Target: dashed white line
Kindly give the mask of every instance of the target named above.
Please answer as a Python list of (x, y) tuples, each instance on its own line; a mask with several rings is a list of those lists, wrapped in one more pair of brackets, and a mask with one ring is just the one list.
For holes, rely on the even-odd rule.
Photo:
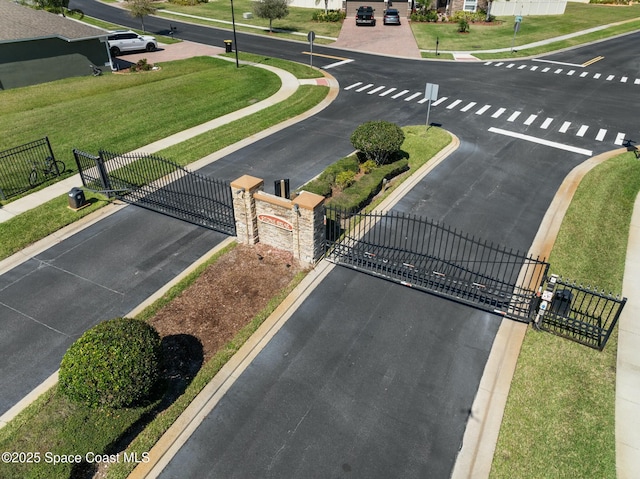
[(493, 118), (498, 118), (507, 110), (504, 108), (500, 108), (490, 116)]
[(461, 109), (462, 112), (466, 112), (468, 111), (476, 105), (476, 102), (471, 102), (469, 103)]
[(583, 137), (588, 129), (589, 127), (586, 125), (582, 125), (576, 134), (576, 136)]
[(462, 100), (458, 100), (460, 99), (456, 100), (446, 107), (448, 109), (452, 109), (456, 107), (456, 106), (462, 102)]
[(419, 92), (415, 93), (404, 99), (406, 100), (403, 101), (410, 101), (420, 96), (424, 96), (424, 93), (422, 92)]
[(494, 133), (495, 133), (504, 135), (547, 146), (588, 156), (592, 156), (592, 151), (563, 144), (523, 134), (492, 127), (487, 130)]
[(596, 136), (596, 140), (599, 141), (603, 141), (607, 131), (606, 129), (599, 129), (598, 133)]
[(571, 124), (571, 122), (565, 121), (561, 127), (560, 126), (559, 132), (562, 133), (566, 133)]
[(525, 120), (524, 124), (528, 126), (532, 124), (534, 122), (538, 115), (532, 114), (526, 119), (528, 120)]
[(552, 122), (554, 120), (551, 118), (546, 118), (545, 120), (540, 127), (542, 129), (547, 129)]
[(373, 84), (367, 84), (357, 89), (356, 92), (361, 92), (373, 86)]
[(521, 112), (519, 111), (517, 111), (513, 113), (508, 117), (507, 121), (511, 122), (515, 121), (516, 118), (520, 116)]
[(383, 97), (397, 90), (397, 88), (393, 87), (383, 92), (378, 96)]
[(614, 144), (618, 145), (622, 145), (625, 139), (626, 134), (624, 133), (618, 133), (614, 142)]
[(396, 99), (404, 95), (410, 91), (408, 90), (403, 90), (396, 94), (391, 97), (392, 99)]
[(354, 88), (360, 85), (362, 85), (362, 82), (359, 82), (355, 83), (347, 87), (345, 87), (345, 90), (349, 90)]
[(375, 88), (374, 89), (367, 92), (367, 94), (371, 95), (377, 93), (387, 87), (384, 86), (380, 86)]
[(477, 111), (476, 110), (475, 114), (480, 115), (481, 115), (487, 111), (487, 110), (491, 108), (491, 105), (485, 105)]

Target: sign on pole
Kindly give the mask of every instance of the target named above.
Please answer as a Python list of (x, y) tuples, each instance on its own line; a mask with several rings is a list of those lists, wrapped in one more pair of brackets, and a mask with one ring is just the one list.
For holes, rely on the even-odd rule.
[(520, 29), (520, 27), (522, 20), (522, 16), (517, 16), (515, 17), (514, 30), (514, 34), (512, 42), (511, 52), (513, 53), (514, 49), (515, 41), (516, 36)]
[(308, 32), (307, 38), (310, 44), (310, 65), (312, 68), (313, 64), (313, 42), (315, 38), (315, 32), (311, 31)]
[(429, 127), (429, 118), (430, 114), (431, 102), (438, 99), (438, 95), (439, 85), (435, 84), (427, 83), (425, 91), (425, 98), (428, 102), (428, 109), (427, 113), (426, 126)]

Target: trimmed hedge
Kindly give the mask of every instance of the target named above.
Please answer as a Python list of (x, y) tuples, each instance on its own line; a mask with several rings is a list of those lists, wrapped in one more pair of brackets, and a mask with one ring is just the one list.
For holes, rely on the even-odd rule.
[(158, 332), (149, 324), (140, 320), (124, 318), (115, 318), (101, 323), (85, 332), (66, 352), (61, 363), (59, 375), (59, 390), (72, 401), (95, 407), (102, 406), (116, 408), (134, 405), (149, 396), (158, 379), (160, 367), (161, 341)]
[(316, 179), (304, 185), (303, 189), (306, 191), (327, 197), (331, 195), (332, 191), (332, 187), (336, 182), (337, 176), (344, 172), (353, 172), (354, 175), (358, 173), (360, 167), (358, 158), (354, 155), (341, 159), (327, 167)]
[(363, 154), (366, 159), (375, 161), (377, 165), (382, 165), (390, 162), (394, 157), (400, 151), (405, 138), (403, 130), (397, 125), (393, 123), (385, 121), (370, 121), (364, 123), (357, 127), (350, 137), (352, 145)]

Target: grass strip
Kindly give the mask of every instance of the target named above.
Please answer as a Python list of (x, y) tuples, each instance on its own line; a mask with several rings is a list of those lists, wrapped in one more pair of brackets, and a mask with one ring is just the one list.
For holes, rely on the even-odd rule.
[[(555, 479), (583, 477), (616, 478), (615, 449), (615, 395), (617, 336), (617, 327), (604, 350), (600, 352), (550, 334), (528, 330), (523, 343), (507, 403), (494, 458), (490, 478), (534, 477)], [(640, 190), (640, 163), (632, 153), (625, 153), (598, 166), (586, 175), (577, 190), (565, 217), (549, 260), (555, 273), (614, 292), (621, 292), (630, 221), (634, 202)]]

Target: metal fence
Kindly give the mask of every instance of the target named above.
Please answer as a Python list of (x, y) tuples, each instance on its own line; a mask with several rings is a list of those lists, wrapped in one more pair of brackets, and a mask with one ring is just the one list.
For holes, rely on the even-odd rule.
[(36, 186), (52, 180), (64, 173), (66, 169), (63, 163), (55, 159), (48, 137), (15, 147), (0, 152), (0, 199), (4, 200), (21, 194)]
[(599, 350), (604, 348), (613, 330), (626, 303), (626, 298), (622, 298), (609, 294), (565, 280), (555, 275), (545, 279), (545, 288), (541, 298), (541, 302), (535, 324), (538, 328), (572, 340)]
[(327, 208), (327, 257), (330, 261), (388, 279), (409, 286), (447, 297), (524, 322), (530, 322), (536, 293), (549, 267), (545, 261), (508, 248), (485, 241), (430, 220), (397, 212), (368, 214)]
[(230, 183), (210, 178), (189, 171), (173, 162), (157, 156), (141, 154), (124, 154), (102, 151), (96, 156), (77, 150), (73, 150), (84, 186), (89, 189), (102, 192), (136, 205), (231, 235), (235, 235), (235, 221)]

